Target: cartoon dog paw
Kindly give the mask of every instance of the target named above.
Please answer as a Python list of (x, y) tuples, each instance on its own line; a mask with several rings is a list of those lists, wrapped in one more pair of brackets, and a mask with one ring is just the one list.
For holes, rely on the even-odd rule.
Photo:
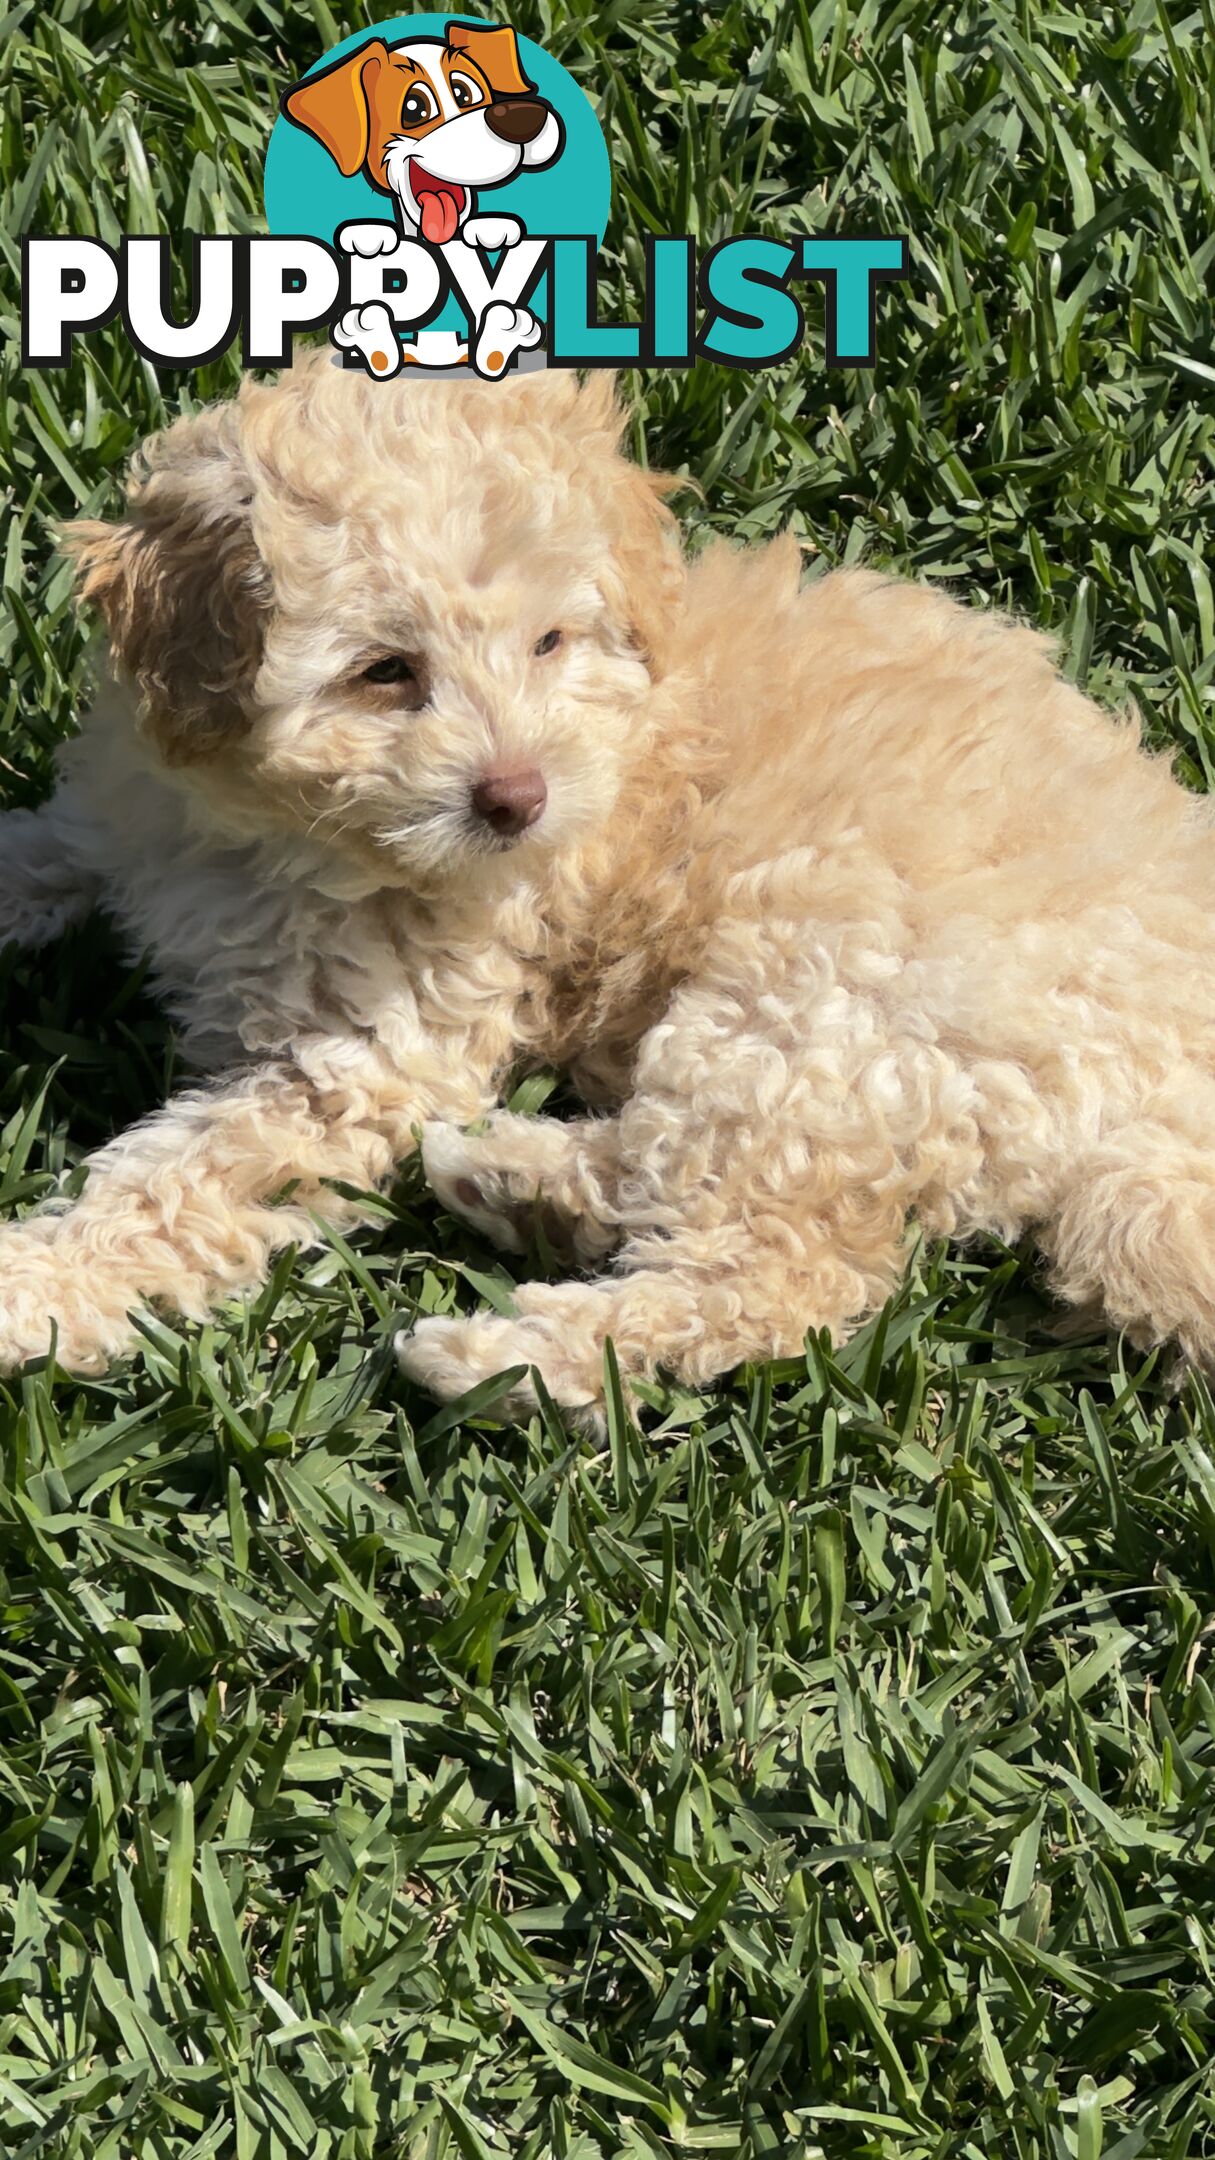
[(466, 221), (460, 237), (468, 243), (491, 251), (514, 246), (523, 237), (525, 229), (521, 221), (507, 214), (485, 214), (473, 216)]
[(336, 236), (339, 245), (345, 252), (365, 258), (373, 258), (377, 255), (394, 252), (400, 243), (400, 234), (395, 224), (386, 220), (370, 222), (349, 222), (341, 226)]
[(499, 301), (490, 304), (479, 324), (473, 360), (477, 373), (491, 379), (501, 376), (517, 352), (535, 347), (540, 341), (541, 325), (528, 308)]
[(369, 372), (378, 379), (390, 379), (402, 366), (402, 352), (391, 314), (382, 302), (368, 302), (361, 306), (348, 309), (332, 330), (333, 341), (344, 349), (358, 351)]

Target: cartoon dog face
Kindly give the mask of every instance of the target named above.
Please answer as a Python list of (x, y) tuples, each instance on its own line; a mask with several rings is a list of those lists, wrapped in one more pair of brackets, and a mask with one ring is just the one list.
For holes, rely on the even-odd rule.
[(403, 225), (438, 246), (454, 238), (474, 207), (474, 189), (502, 184), (521, 170), (548, 166), (559, 156), (564, 141), (561, 120), (523, 73), (513, 29), (449, 23), (445, 39), (413, 39), (389, 47), (376, 38), (333, 66), (293, 87), (282, 100), (287, 117), (320, 140), (346, 178), (362, 170), (373, 186), (397, 199)]

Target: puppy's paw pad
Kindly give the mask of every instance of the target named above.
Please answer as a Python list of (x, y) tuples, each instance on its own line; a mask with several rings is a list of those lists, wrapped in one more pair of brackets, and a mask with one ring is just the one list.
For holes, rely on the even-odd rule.
[(388, 379), (397, 373), (402, 363), (401, 349), (391, 314), (382, 302), (369, 302), (359, 307), (348, 309), (333, 328), (333, 341), (344, 349), (358, 351), (369, 372), (378, 379)]
[(430, 1188), (450, 1212), (467, 1221), (503, 1249), (522, 1253), (526, 1244), (507, 1191), (487, 1165), (477, 1143), (451, 1124), (437, 1121), (424, 1126), (421, 1149), (423, 1166)]
[(476, 215), (465, 222), (462, 237), (469, 243), (491, 251), (516, 245), (523, 236), (525, 228), (520, 220), (506, 214), (492, 215)]
[(540, 341), (541, 325), (529, 309), (500, 301), (490, 303), (479, 325), (473, 362), (478, 373), (490, 379), (503, 374), (517, 352), (535, 347)]

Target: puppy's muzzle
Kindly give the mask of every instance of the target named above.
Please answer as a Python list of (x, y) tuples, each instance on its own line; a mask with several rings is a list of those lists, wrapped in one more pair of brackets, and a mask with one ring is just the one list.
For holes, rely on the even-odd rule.
[(521, 147), (534, 140), (541, 133), (548, 116), (548, 107), (537, 99), (519, 98), (496, 100), (486, 108), (484, 118), (489, 130), (502, 140)]
[(516, 837), (535, 824), (542, 814), (547, 802), (547, 787), (542, 773), (535, 767), (523, 770), (489, 773), (472, 789), (472, 806), (477, 816), (501, 837)]

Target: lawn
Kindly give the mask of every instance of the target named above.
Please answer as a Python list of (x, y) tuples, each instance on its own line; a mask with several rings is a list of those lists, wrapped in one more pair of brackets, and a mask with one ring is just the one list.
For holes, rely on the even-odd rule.
[[(157, 1321), (139, 1358), (96, 1385), (32, 1374), (0, 1390), (0, 2151), (50, 2160), (599, 2160), (694, 2154), (845, 2160), (1180, 2160), (1215, 2149), (1214, 1412), (1209, 1394), (1100, 1334), (1061, 1336), (1029, 1250), (922, 1251), (891, 1308), (857, 1338), (693, 1396), (656, 1390), (639, 1426), (616, 1414), (602, 1451), (547, 1416), (513, 1427), (486, 1397), (438, 1415), (394, 1375), (388, 1338), (407, 1315), (501, 1296), (503, 1264), (440, 1214), (408, 1169), (369, 1233), (283, 1260), (257, 1302), (200, 1332)], [(1054, 627), (1070, 673), (1110, 703), (1133, 697), (1194, 788), (1212, 781), (1215, 600), (1204, 559), (1213, 499), (1213, 6), (733, 0), (706, 13), (678, 0), (521, 0), (509, 18), (562, 58), (599, 104), (617, 175), (604, 303), (636, 293), (647, 231), (907, 231), (914, 278), (884, 292), (877, 372), (827, 371), (813, 297), (807, 350), (762, 378), (709, 367), (630, 383), (651, 457), (700, 481), (682, 500), (690, 535), (796, 530), (811, 568), (865, 554)], [(160, 381), (108, 334), (63, 374), (21, 374), (15, 360), (18, 233), (257, 229), (267, 123), (283, 84), (365, 18), (273, 1), (22, 0), (4, 15), (0, 65), (4, 353), (0, 413), (5, 519), (0, 801), (36, 802), (88, 682), (86, 646), (51, 539), (56, 518), (114, 508), (125, 455), (179, 406), (232, 388), (232, 362)], [(168, 1028), (100, 922), (45, 955), (0, 954), (0, 1199), (24, 1208), (174, 1083)]]

